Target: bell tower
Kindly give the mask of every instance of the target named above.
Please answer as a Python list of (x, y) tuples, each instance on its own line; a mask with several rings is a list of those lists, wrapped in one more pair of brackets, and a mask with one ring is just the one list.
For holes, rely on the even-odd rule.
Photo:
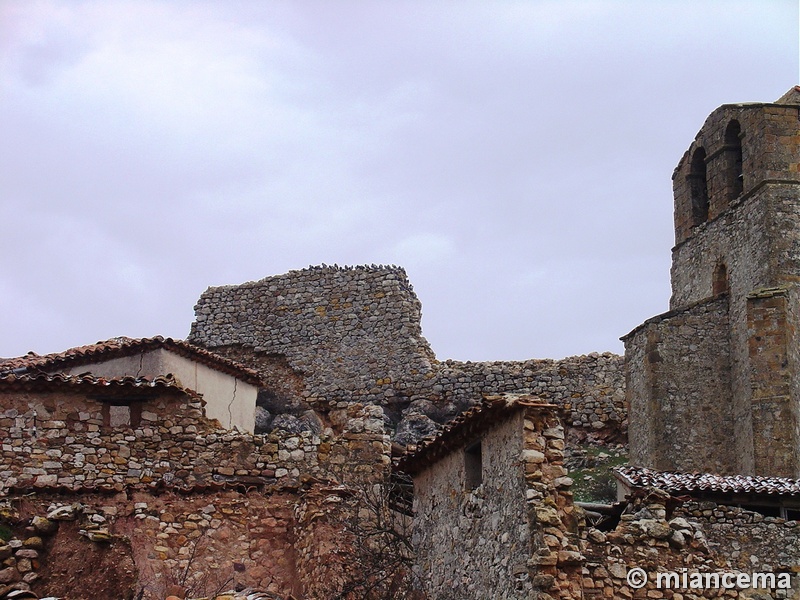
[(800, 86), (793, 88), (774, 103), (724, 104), (709, 116), (673, 173), (675, 244), (672, 252), (670, 312), (651, 318), (625, 336), (631, 460), (635, 464), (663, 470), (703, 471), (716, 473), (800, 477)]

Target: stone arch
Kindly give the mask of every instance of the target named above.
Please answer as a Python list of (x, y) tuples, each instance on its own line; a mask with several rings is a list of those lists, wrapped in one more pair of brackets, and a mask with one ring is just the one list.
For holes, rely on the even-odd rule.
[(691, 194), (692, 208), (692, 227), (697, 226), (707, 221), (709, 216), (709, 202), (706, 167), (706, 154), (705, 149), (701, 146), (696, 149), (692, 156), (690, 171), (688, 177)]

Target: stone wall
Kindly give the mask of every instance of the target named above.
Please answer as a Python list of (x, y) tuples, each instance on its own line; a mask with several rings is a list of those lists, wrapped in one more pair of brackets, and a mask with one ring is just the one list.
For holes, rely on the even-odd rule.
[(751, 373), (751, 415), (753, 439), (770, 441), (753, 445), (754, 472), (786, 477), (800, 477), (800, 436), (797, 431), (800, 426), (800, 405), (793, 394), (792, 372), (797, 370), (800, 366), (789, 359), (793, 357), (790, 349), (797, 346), (795, 330), (796, 324), (789, 320), (788, 291), (782, 288), (774, 288), (749, 294), (747, 298), (747, 312), (748, 350)]
[(415, 512), (414, 545), (417, 552), (417, 567), (426, 592), (432, 600), (477, 598), (482, 597), (526, 598), (545, 589), (555, 597), (572, 598), (576, 567), (580, 562), (575, 515), (568, 489), (571, 483), (562, 465), (564, 434), (553, 411), (537, 408), (526, 408), (493, 425), (480, 439), (483, 479), (473, 488), (468, 474), (471, 446), (454, 447), (446, 456), (415, 476)]
[(482, 485), (470, 490), (466, 481), (463, 449), (452, 453), (415, 479), (415, 512), (419, 517), (414, 536), (418, 568), (431, 598), (477, 598), (484, 595), (484, 590), (495, 590), (498, 597), (523, 597), (531, 588), (526, 562), (531, 543), (525, 507), (525, 483), (523, 469), (508, 467), (517, 463), (522, 455), (522, 417), (521, 412), (487, 434), (480, 442), (484, 464)]
[(597, 354), (560, 360), (534, 360), (514, 362), (438, 362), (421, 332), (421, 305), (402, 269), (394, 267), (315, 267), (236, 286), (209, 288), (199, 299), (189, 340), (263, 372), (268, 385), (258, 402), (268, 413), (265, 423), (283, 411), (300, 416), (312, 409), (323, 416), (329, 407), (351, 402), (381, 404), (398, 441), (407, 444), (434, 432), (437, 424), (445, 423), (486, 394), (508, 392), (533, 393), (563, 408), (565, 423), (595, 437), (623, 437), (626, 417), (621, 358), (610, 354)]
[[(13, 589), (32, 589), (39, 594), (80, 600), (99, 597), (160, 600), (172, 593), (197, 597), (235, 588), (253, 588), (285, 598), (333, 599), (342, 583), (360, 574), (352, 572), (341, 545), (347, 534), (339, 525), (341, 518), (329, 521), (319, 516), (342, 512), (341, 504), (350, 494), (347, 488), (313, 485), (262, 492), (233, 490), (152, 493), (140, 491), (111, 494), (84, 493), (77, 504), (72, 497), (46, 492), (19, 497), (6, 504), (2, 521), (16, 533), (8, 544), (0, 543), (4, 564), (0, 572), (0, 596)], [(82, 567), (84, 556), (94, 558), (91, 571)]]
[(164, 392), (140, 403), (140, 423), (134, 426), (114, 427), (104, 425), (104, 403), (87, 397), (83, 392), (49, 390), (33, 394), (19, 391), (0, 392), (0, 426), (9, 433), (2, 443), (0, 462), (0, 495), (9, 489), (60, 487), (69, 489), (106, 488), (121, 490), (129, 486), (162, 486), (184, 488), (224, 481), (247, 481), (254, 485), (266, 486), (315, 477), (334, 477), (345, 480), (380, 476), (389, 463), (390, 443), (383, 430), (383, 413), (380, 407), (353, 405), (329, 413), (338, 431), (328, 426), (317, 434), (310, 430), (276, 429), (268, 435), (252, 435), (217, 429), (216, 422), (205, 419), (201, 398), (191, 395)]
[[(695, 470), (723, 474), (736, 471), (737, 460), (748, 451), (752, 455), (752, 434), (731, 440), (730, 432), (734, 429), (734, 417), (730, 404), (730, 359), (728, 335), (728, 297), (723, 295), (709, 301), (698, 303), (685, 310), (671, 312), (648, 321), (625, 338), (627, 360), (631, 366), (628, 371), (627, 395), (630, 406), (630, 463), (665, 470)], [(708, 449), (699, 453), (698, 448)]]
[[(719, 506), (710, 502), (688, 502), (669, 515), (666, 506), (672, 504), (667, 493), (652, 490), (636, 502), (613, 531), (604, 532), (591, 528), (584, 531), (586, 562), (583, 568), (582, 598), (676, 598), (693, 599), (714, 597), (771, 599), (800, 597), (800, 552), (800, 527), (797, 522), (767, 517), (733, 507)], [(776, 589), (723, 589), (723, 583), (715, 583), (714, 577), (730, 572), (729, 583), (740, 573), (749, 577), (756, 573), (775, 573)], [(629, 571), (636, 568), (643, 569), (649, 579), (641, 588), (634, 588), (627, 579)], [(669, 571), (678, 575), (668, 583), (664, 577)], [(780, 589), (780, 583), (788, 584), (789, 589)]]
[[(481, 449), (488, 458), (483, 483), (473, 490), (466, 489), (468, 466), (464, 445), (448, 444), (449, 452), (415, 476), (416, 503), (415, 542), (418, 563), (430, 599), (463, 599), (485, 597), (556, 599), (570, 600), (646, 598), (684, 600), (716, 597), (761, 599), (800, 598), (800, 523), (707, 502), (682, 502), (657, 489), (638, 490), (617, 524), (609, 531), (586, 526), (582, 510), (573, 505), (569, 477), (560, 464), (563, 431), (539, 410), (529, 408), (495, 424), (481, 438)], [(723, 589), (726, 582), (736, 582), (739, 575), (749, 578), (755, 573), (774, 575), (774, 588)], [(627, 577), (632, 569), (642, 569), (648, 579), (639, 586)]]
[[(676, 245), (693, 235), (692, 202), (692, 159), (696, 150), (703, 148), (706, 177), (705, 181), (709, 203), (708, 217), (712, 220), (724, 212), (738, 198), (754, 194), (764, 183), (775, 185), (800, 182), (800, 172), (797, 167), (800, 154), (800, 141), (797, 135), (797, 99), (796, 94), (792, 104), (764, 104), (754, 103), (721, 106), (710, 115), (673, 174), (675, 209)], [(739, 178), (729, 155), (736, 145), (740, 148)], [(728, 128), (734, 121), (739, 131), (732, 131)], [(739, 179), (738, 187), (733, 185), (732, 178)], [(733, 140), (730, 133), (735, 133)]]
[[(170, 584), (195, 589), (200, 596), (227, 581), (302, 598), (332, 598), (350, 578), (361, 576), (350, 569), (354, 549), (346, 547), (348, 515), (358, 514), (358, 492), (385, 479), (390, 460), (391, 449), (380, 406), (348, 404), (327, 413), (328, 424), (318, 433), (305, 429), (279, 428), (264, 436), (218, 429), (218, 422), (204, 418), (202, 398), (177, 388), (159, 389), (146, 399), (139, 394), (138, 423), (111, 426), (105, 413), (108, 404), (96, 399), (94, 385), (88, 391), (77, 385), (33, 381), (16, 385), (0, 393), (0, 427), (7, 431), (0, 457), (0, 500), (6, 498), (6, 506), (24, 505), (24, 519), (0, 511), (0, 522), (23, 531), (33, 516), (45, 516), (53, 503), (61, 504), (78, 524), (64, 525), (49, 543), (19, 549), (36, 551), (43, 577), (27, 566), (28, 555), (0, 547), (0, 556), (17, 562), (8, 565), (5, 584), (22, 590), (28, 586), (73, 598), (88, 597), (69, 592), (74, 582), (63, 573), (62, 547), (100, 537), (100, 544), (123, 543), (115, 547), (135, 565), (135, 574), (113, 573), (113, 561), (108, 562), (109, 580), (134, 582), (146, 591), (146, 598), (163, 598)], [(92, 581), (86, 573), (77, 579)]]
[(506, 393), (531, 394), (559, 408), (561, 417), (566, 426), (589, 433), (598, 432), (612, 437), (627, 431), (627, 411), (624, 393), (624, 375), (622, 358), (611, 353), (593, 354), (556, 360), (545, 359), (524, 361), (472, 362), (445, 361), (440, 364), (433, 388), (434, 394), (440, 394), (446, 403), (464, 406), (471, 399), (479, 398), (484, 394), (490, 395)]
[(797, 521), (765, 516), (759, 513), (732, 506), (718, 505), (712, 502), (693, 502), (682, 505), (675, 511), (675, 515), (699, 523), (711, 551), (729, 560), (731, 564), (742, 568), (778, 572), (790, 572), (793, 576), (793, 587), (800, 595), (800, 525)]
[[(798, 315), (790, 298), (796, 297), (800, 260), (800, 133), (798, 122), (800, 96), (795, 88), (775, 104), (724, 105), (710, 115), (673, 174), (676, 244), (672, 254), (670, 312), (635, 330), (626, 340), (626, 367), (633, 386), (628, 392), (632, 415), (642, 409), (651, 419), (632, 416), (631, 433), (633, 462), (663, 470), (699, 469), (720, 473), (796, 477), (800, 472), (798, 403), (799, 378), (794, 339)], [(710, 307), (708, 324), (683, 322), (706, 309), (697, 307)], [(728, 298), (725, 309), (714, 299), (721, 294)], [(726, 443), (720, 432), (731, 431), (733, 443)], [(702, 335), (696, 342), (690, 338), (692, 330)]]
[(421, 334), (421, 305), (413, 291), (404, 270), (390, 267), (382, 268), (360, 267), (349, 269), (318, 267), (235, 286), (209, 288), (198, 301), (189, 340), (210, 349), (244, 345), (256, 354), (284, 356), (291, 368), (305, 377), (304, 399), (313, 404), (319, 401), (354, 401), (381, 402), (403, 392), (397, 382), (421, 382), (430, 377), (433, 354)]

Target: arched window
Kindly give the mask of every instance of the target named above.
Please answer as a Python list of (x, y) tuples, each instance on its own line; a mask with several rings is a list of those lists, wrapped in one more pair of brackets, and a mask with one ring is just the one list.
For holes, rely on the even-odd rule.
[(741, 127), (737, 120), (732, 120), (728, 125), (725, 132), (724, 146), (725, 184), (727, 201), (730, 202), (738, 197), (743, 190)]
[(707, 188), (706, 165), (706, 154), (704, 148), (701, 147), (696, 149), (692, 157), (688, 178), (690, 187), (692, 204), (692, 226), (700, 225), (708, 220), (709, 212), (709, 201)]
[(716, 265), (713, 275), (712, 290), (713, 295), (717, 295), (723, 293), (729, 292), (729, 286), (728, 271), (725, 263), (721, 262)]

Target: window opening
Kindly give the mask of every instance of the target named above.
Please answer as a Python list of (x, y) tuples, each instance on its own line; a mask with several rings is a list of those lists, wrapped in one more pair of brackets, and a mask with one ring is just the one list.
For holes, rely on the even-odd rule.
[(690, 169), (690, 173), (688, 177), (690, 186), (692, 205), (692, 225), (697, 226), (707, 221), (709, 214), (709, 201), (707, 187), (706, 162), (705, 163), (706, 155), (704, 148), (700, 147), (694, 152), (691, 163)]
[(729, 283), (727, 267), (724, 263), (719, 263), (714, 270), (712, 288), (713, 295), (717, 295), (723, 293), (729, 292)]
[(465, 483), (467, 490), (473, 490), (482, 484), (482, 455), (481, 442), (478, 441), (466, 447), (464, 452), (465, 466)]
[(743, 190), (741, 127), (737, 120), (732, 120), (728, 125), (725, 132), (725, 143), (724, 150), (725, 160), (726, 190), (728, 203), (740, 196)]

